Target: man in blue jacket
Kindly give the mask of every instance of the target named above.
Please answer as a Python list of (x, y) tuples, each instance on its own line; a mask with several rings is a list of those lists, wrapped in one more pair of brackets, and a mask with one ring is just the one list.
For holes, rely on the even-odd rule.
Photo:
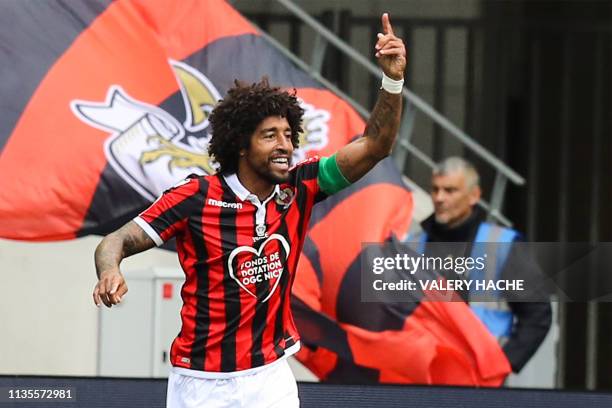
[[(433, 172), (431, 194), (435, 212), (421, 223), (422, 230), (417, 233), (411, 232), (408, 240), (418, 245), (418, 252), (425, 251), (426, 256), (459, 257), (474, 256), (487, 244), (475, 245), (473, 243), (502, 243), (495, 247), (497, 252), (493, 262), (489, 269), (493, 274), (492, 278), (499, 279), (520, 269), (523, 274), (539, 271), (537, 265), (520, 254), (520, 250), (512, 243), (523, 240), (518, 232), (486, 221), (484, 212), (477, 204), (481, 195), (478, 172), (472, 164), (460, 157), (451, 157), (442, 161)], [(473, 302), (474, 293), (464, 289), (458, 293), (468, 304), (489, 330), (498, 340), (511, 365), (514, 372), (518, 373), (534, 354), (544, 339), (551, 325), (552, 314), (550, 302), (506, 302), (500, 294), (497, 301)], [(465, 243), (462, 245), (430, 245), (443, 242)], [(465, 276), (464, 279), (473, 279), (473, 276)], [(446, 277), (456, 279), (457, 275)]]

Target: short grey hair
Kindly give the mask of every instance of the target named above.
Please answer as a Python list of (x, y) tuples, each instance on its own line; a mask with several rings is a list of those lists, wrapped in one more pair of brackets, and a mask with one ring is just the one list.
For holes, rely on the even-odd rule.
[(451, 156), (439, 162), (433, 170), (433, 176), (446, 175), (450, 173), (461, 172), (465, 175), (468, 188), (471, 188), (475, 186), (479, 186), (480, 178), (476, 167), (470, 162), (460, 157), (455, 156)]

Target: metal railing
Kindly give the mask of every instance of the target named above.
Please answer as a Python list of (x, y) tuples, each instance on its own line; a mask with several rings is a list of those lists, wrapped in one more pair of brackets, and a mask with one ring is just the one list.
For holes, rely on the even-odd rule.
[[(435, 162), (429, 155), (410, 142), (414, 125), (416, 110), (424, 114), (460, 143), (493, 168), (495, 172), (495, 178), (489, 200), (481, 199), (479, 204), (487, 211), (490, 219), (494, 219), (507, 226), (512, 226), (511, 221), (501, 213), (508, 181), (520, 186), (525, 185), (525, 179), (490, 152), (421, 98), (410, 90), (404, 87), (402, 94), (406, 102), (396, 149), (394, 155), (397, 164), (403, 169), (409, 153), (431, 169), (435, 168)], [(310, 65), (299, 58), (263, 30), (260, 29), (262, 35), (283, 54), (301, 68), (310, 73), (315, 79), (347, 101), (366, 119), (369, 115), (369, 111), (321, 75), (322, 68), (325, 54), (330, 44), (368, 72), (377, 78), (381, 75), (380, 70), (376, 65), (297, 5), (292, 0), (275, 0), (304, 24), (314, 30), (315, 38), (312, 50)]]

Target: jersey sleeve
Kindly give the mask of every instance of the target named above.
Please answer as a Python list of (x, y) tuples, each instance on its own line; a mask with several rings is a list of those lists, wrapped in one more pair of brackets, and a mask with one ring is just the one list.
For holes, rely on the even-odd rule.
[(316, 156), (305, 160), (295, 166), (293, 170), (296, 182), (304, 184), (307, 188), (309, 192), (315, 196), (315, 202), (318, 202), (337, 192), (351, 184), (342, 174), (337, 165), (335, 154), (330, 157), (320, 157)]
[(314, 156), (299, 163), (294, 166), (291, 171), (294, 185), (298, 186), (301, 185), (305, 187), (306, 194), (314, 196), (314, 203), (321, 201), (329, 196), (321, 190), (318, 183), (319, 163), (320, 159), (318, 156)]
[(133, 219), (155, 243), (158, 247), (176, 235), (180, 234), (185, 227), (189, 214), (195, 203), (194, 198), (199, 190), (199, 182), (197, 178), (187, 178), (165, 192), (145, 210)]

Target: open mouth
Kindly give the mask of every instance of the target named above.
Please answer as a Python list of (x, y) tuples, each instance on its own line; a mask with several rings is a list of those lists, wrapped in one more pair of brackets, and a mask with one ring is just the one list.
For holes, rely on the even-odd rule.
[(271, 167), (279, 171), (287, 171), (289, 168), (289, 158), (287, 157), (281, 156), (283, 157), (275, 157), (270, 160), (271, 163)]

